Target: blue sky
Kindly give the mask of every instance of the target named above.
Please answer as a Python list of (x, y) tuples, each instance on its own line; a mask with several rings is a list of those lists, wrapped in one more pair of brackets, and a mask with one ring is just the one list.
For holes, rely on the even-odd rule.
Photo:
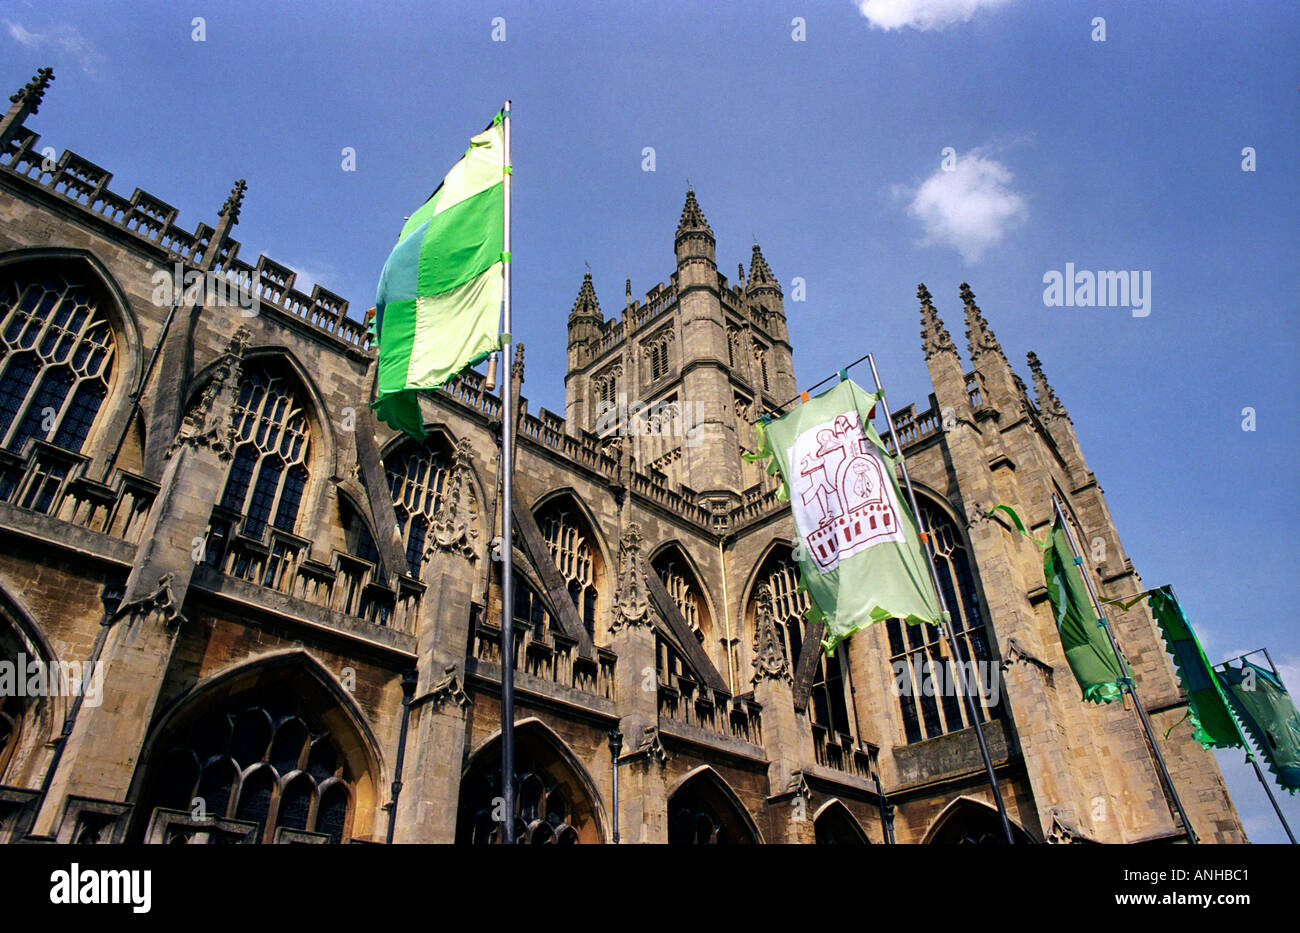
[[(719, 267), (732, 278), (756, 236), (788, 296), (793, 276), (806, 280), (806, 302), (786, 301), (798, 382), (807, 386), (871, 349), (880, 361), (894, 407), (928, 397), (914, 291), (923, 280), (963, 351), (959, 282), (968, 281), (1012, 362), (1028, 382), (1024, 351), (1035, 349), (1069, 411), (1134, 562), (1148, 584), (1174, 583), (1213, 660), (1267, 644), (1293, 689), (1300, 689), (1300, 641), (1290, 607), (1296, 604), (1297, 363), (1297, 59), (1300, 25), (1293, 3), (1031, 2), (1027, 0), (878, 0), (760, 4), (732, 2), (492, 3), (5, 3), (0, 9), (0, 86), (17, 90), (40, 65), (54, 64), (57, 78), (32, 125), (55, 150), (70, 149), (115, 173), (114, 191), (139, 187), (179, 207), (182, 227), (212, 222), (234, 179), (247, 177), (249, 192), (237, 231), (246, 261), (263, 252), (366, 309), (399, 228), (507, 96), (514, 100), (516, 334), (527, 346), (530, 404), (562, 412), (566, 317), (588, 262), (606, 314), (620, 310), (626, 277), (638, 297), (673, 272), (672, 240), (688, 177), (717, 236)], [(1043, 275), (1066, 267), (1151, 272), (1151, 314), (1136, 318), (1127, 309), (1045, 307)], [(1236, 751), (1219, 759), (1252, 839), (1284, 838), (1250, 770)], [(356, 149), (356, 172), (342, 171), (344, 146)], [(505, 42), (492, 42), (493, 17), (505, 18)], [(1244, 147), (1255, 149), (1256, 171), (1242, 171)], [(644, 148), (654, 147), (655, 172), (642, 171)], [(940, 165), (946, 146), (955, 150), (954, 172)], [(1255, 431), (1241, 429), (1246, 407), (1254, 409)], [(1105, 19), (1105, 42), (1094, 41), (1096, 16)], [(1300, 799), (1283, 804), (1300, 827)], [(205, 41), (192, 40), (201, 15)]]

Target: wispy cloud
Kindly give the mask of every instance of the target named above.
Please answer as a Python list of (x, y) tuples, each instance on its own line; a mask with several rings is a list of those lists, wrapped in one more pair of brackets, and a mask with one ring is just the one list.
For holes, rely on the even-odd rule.
[(999, 244), (1007, 234), (1028, 219), (1028, 210), (1024, 197), (1012, 188), (1013, 174), (1004, 164), (984, 154), (983, 150), (976, 148), (958, 156), (948, 170), (941, 166), (917, 187), (895, 186), (894, 195), (908, 199), (908, 213), (920, 221), (925, 233), (922, 245), (948, 245), (958, 250), (968, 265), (978, 262), (987, 250)]
[(7, 20), (5, 22), (9, 36), (26, 48), (57, 56), (64, 56), (87, 74), (95, 75), (106, 58), (74, 27), (66, 24), (53, 26), (43, 32), (34, 32), (17, 23)]
[(937, 30), (953, 24), (967, 22), (982, 10), (992, 10), (1007, 5), (1012, 0), (857, 0), (858, 9), (870, 22), (873, 27), (889, 31), (910, 27), (920, 30)]

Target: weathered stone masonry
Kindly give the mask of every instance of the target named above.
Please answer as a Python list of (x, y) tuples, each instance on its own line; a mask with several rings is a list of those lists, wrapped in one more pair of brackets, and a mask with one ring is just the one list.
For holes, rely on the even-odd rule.
[[(110, 173), (70, 151), (46, 165), (28, 125), (53, 77), (44, 71), (11, 100), (0, 134), (0, 662), (23, 657), (52, 670), (53, 695), (0, 697), (0, 841), (452, 842), (493, 840), (499, 724), (499, 399), (474, 372), (421, 400), (430, 439), (421, 446), (369, 417), (374, 357), (345, 300), (318, 286), (299, 292), (293, 271), (263, 256), (244, 261), (232, 236), (246, 189), (241, 180), (211, 226), (177, 227), (177, 210), (145, 192), (113, 193)], [(676, 266), (668, 280), (607, 318), (588, 274), (569, 315), (565, 417), (519, 404), (515, 563), (519, 834), (531, 842), (610, 842), (613, 824), (610, 731), (621, 731), (619, 829), (623, 842), (977, 842), (990, 837), (991, 799), (965, 710), (950, 699), (895, 696), (897, 664), (941, 659), (931, 636), (878, 624), (829, 659), (807, 637), (792, 569), (790, 517), (763, 471), (741, 457), (755, 446), (753, 420), (797, 393), (782, 290), (758, 245), (733, 284), (716, 267), (716, 239), (692, 191), (673, 240)], [(1009, 503), (1042, 535), (1055, 491), (1094, 556), (1087, 569), (1106, 598), (1142, 589), (1066, 411), (1031, 352), (1032, 395), (1011, 366), (969, 287), (962, 284), (969, 371), (924, 285), (918, 290), (924, 355), (934, 389), (923, 411), (911, 404), (891, 415), (941, 553), (965, 658), (990, 663), (1001, 697), (981, 710), (1003, 794), (1021, 839), (1176, 842), (1180, 835), (1131, 710), (1082, 704), (1055, 634), (1036, 548), (986, 511)], [(1246, 839), (1214, 761), (1181, 727), (1161, 743), (1200, 839), (1234, 843)], [(1149, 614), (1137, 606), (1115, 622), (1158, 735), (1179, 719), (1186, 705)], [(158, 301), (158, 282), (178, 267), (205, 282), (197, 302)], [(70, 664), (98, 659), (103, 693), (73, 702)], [(508, 367), (512, 392), (524, 384), (523, 346)]]

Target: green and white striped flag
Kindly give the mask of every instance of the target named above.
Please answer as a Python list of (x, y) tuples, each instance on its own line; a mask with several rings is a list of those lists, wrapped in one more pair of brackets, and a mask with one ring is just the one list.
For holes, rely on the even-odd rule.
[(378, 378), (373, 408), (384, 422), (417, 438), (425, 437), (416, 392), (440, 387), (496, 350), (500, 344), (499, 326), (503, 284), (504, 180), (505, 166), (503, 114), (499, 111), (485, 131), (473, 138), (463, 158), (449, 172), (434, 194), (406, 221), (397, 244), (385, 264), (378, 288), (371, 335), (378, 347)]

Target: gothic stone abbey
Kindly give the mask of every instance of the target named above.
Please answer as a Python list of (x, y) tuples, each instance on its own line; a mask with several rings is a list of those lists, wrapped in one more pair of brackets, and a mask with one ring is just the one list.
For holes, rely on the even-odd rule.
[[(0, 663), (33, 674), (0, 696), (0, 840), (79, 842), (489, 842), (498, 839), (500, 624), (498, 513), (499, 396), (474, 372), (421, 400), (429, 437), (422, 445), (375, 424), (367, 412), (374, 358), (345, 301), (321, 287), (297, 291), (294, 272), (264, 256), (243, 258), (232, 236), (244, 191), (240, 183), (210, 226), (177, 227), (175, 208), (144, 192), (114, 193), (109, 172), (70, 151), (46, 163), (28, 125), (50, 80), (44, 72), (18, 93), (0, 125)], [(792, 552), (790, 512), (758, 465), (744, 461), (757, 415), (797, 394), (781, 286), (756, 245), (748, 272), (730, 283), (715, 264), (715, 238), (693, 193), (686, 194), (669, 282), (609, 314), (587, 276), (569, 313), (565, 416), (519, 406), (514, 598), (518, 836), (539, 844), (613, 841), (611, 732), (620, 731), (618, 821), (622, 842), (997, 842), (1000, 831), (966, 707), (949, 691), (896, 691), (897, 673), (946, 663), (932, 631), (878, 623), (827, 658), (806, 629)], [(962, 656), (996, 681), (977, 706), (1016, 835), (1025, 842), (1178, 842), (1182, 835), (1132, 709), (1084, 705), (1062, 654), (1043, 583), (1040, 551), (985, 511), (1007, 502), (1042, 536), (1055, 491), (1092, 554), (1087, 568), (1105, 598), (1142, 590), (1067, 413), (1031, 352), (1032, 395), (1009, 362), (969, 288), (961, 285), (969, 361), (965, 364), (925, 287), (918, 290), (923, 351), (934, 394), (891, 413), (929, 525)], [(1182, 725), (1161, 745), (1196, 833), (1205, 842), (1246, 841), (1214, 760)], [(1151, 618), (1142, 605), (1114, 617), (1158, 736), (1182, 717), (1186, 706)], [(154, 299), (176, 267), (257, 298), (255, 311)], [(521, 346), (501, 374), (516, 393), (525, 379)]]

